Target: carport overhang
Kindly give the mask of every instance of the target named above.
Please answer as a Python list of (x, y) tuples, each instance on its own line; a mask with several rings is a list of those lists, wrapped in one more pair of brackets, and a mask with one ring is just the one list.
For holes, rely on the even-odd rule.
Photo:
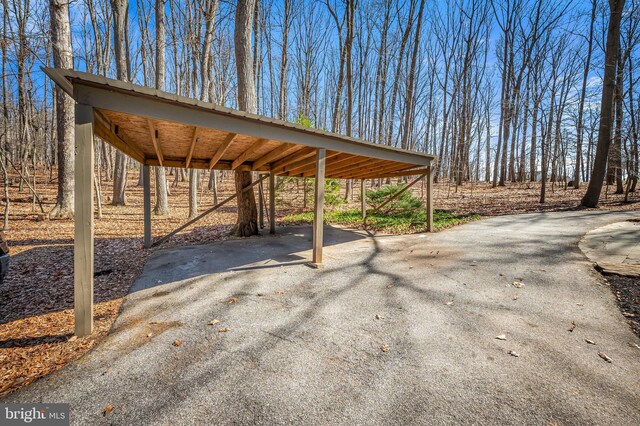
[[(93, 137), (97, 136), (142, 164), (144, 192), (144, 240), (147, 247), (151, 244), (150, 188), (149, 166), (158, 166), (221, 170), (251, 171), (269, 175), (271, 233), (275, 232), (274, 210), (275, 176), (308, 177), (316, 178), (313, 231), (313, 265), (320, 265), (322, 261), (324, 186), (324, 178), (366, 179), (405, 176), (427, 177), (427, 230), (432, 231), (432, 179), (431, 166), (434, 156), (363, 141), (358, 139), (235, 110), (169, 93), (95, 75), (71, 70), (45, 68), (45, 73), (76, 101), (75, 160), (74, 308), (75, 312), (75, 333), (80, 336), (91, 334), (93, 327), (94, 226), (94, 160)], [(362, 199), (363, 215), (366, 209)]]

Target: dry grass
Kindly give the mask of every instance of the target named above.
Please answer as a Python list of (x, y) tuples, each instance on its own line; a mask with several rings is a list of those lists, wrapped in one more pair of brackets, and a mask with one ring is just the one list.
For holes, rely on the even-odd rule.
[[(73, 338), (73, 252), (72, 248), (73, 220), (41, 220), (28, 192), (18, 192), (17, 184), (11, 187), (11, 206), (10, 229), (5, 232), (11, 251), (10, 271), (0, 289), (0, 397), (60, 368), (93, 348), (109, 331), (120, 309), (124, 297), (143, 267), (150, 252), (142, 248), (142, 188), (137, 186), (138, 172), (130, 172), (127, 207), (115, 207), (108, 204), (112, 185), (103, 182), (103, 218), (96, 221), (95, 280), (95, 317), (96, 331), (91, 337)], [(526, 184), (510, 184), (506, 187), (493, 189), (484, 183), (457, 189), (447, 183), (438, 183), (435, 192), (435, 207), (465, 214), (495, 215), (545, 210), (575, 208), (583, 191), (549, 188), (545, 206), (538, 203), (539, 186)], [(164, 246), (204, 243), (227, 238), (235, 219), (235, 205), (230, 203), (169, 241)], [(153, 235), (157, 237), (165, 234), (184, 222), (188, 215), (187, 181), (171, 188), (170, 204), (172, 208), (169, 215), (153, 218)], [(304, 193), (299, 182), (288, 181), (286, 190), (279, 190), (278, 218), (301, 211)], [(38, 180), (37, 189), (44, 201), (47, 213), (55, 202), (56, 186), (44, 176)], [(603, 203), (605, 209), (638, 209), (638, 196), (634, 194), (632, 204), (622, 204), (622, 196), (608, 195)], [(220, 199), (232, 194), (233, 184), (230, 176), (224, 178), (220, 186)], [(201, 211), (213, 204), (212, 193), (201, 190)], [(355, 185), (355, 198), (344, 207), (357, 209), (359, 185)], [(424, 186), (416, 185), (413, 193), (424, 196)]]

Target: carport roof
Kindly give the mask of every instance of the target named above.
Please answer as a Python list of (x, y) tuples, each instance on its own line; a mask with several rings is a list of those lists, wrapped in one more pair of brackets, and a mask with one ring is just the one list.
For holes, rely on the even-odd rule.
[(435, 157), (431, 155), (390, 147), (262, 116), (244, 112), (146, 87), (73, 70), (45, 68), (44, 72), (79, 103), (94, 107), (94, 124), (95, 134), (141, 163), (153, 166), (183, 167), (204, 169), (270, 171), (281, 176), (315, 177), (315, 153), (318, 148), (326, 148), (326, 178), (372, 178), (424, 174)]

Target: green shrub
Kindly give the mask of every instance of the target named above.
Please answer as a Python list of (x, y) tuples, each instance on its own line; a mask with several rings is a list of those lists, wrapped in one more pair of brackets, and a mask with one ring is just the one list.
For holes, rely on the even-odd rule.
[[(396, 215), (410, 216), (416, 214), (419, 210), (423, 209), (423, 204), (421, 200), (413, 195), (410, 190), (407, 190), (384, 207), (382, 211), (392, 212)], [(366, 191), (367, 202), (369, 206), (376, 208), (403, 189), (405, 185), (401, 183), (394, 185), (386, 185), (378, 189), (370, 190)]]
[(325, 179), (325, 206), (336, 207), (346, 203), (346, 201), (340, 194), (340, 185), (338, 179)]

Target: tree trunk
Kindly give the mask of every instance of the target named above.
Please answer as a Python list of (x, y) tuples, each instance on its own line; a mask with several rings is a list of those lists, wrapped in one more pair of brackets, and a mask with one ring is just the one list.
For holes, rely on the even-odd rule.
[[(127, 49), (126, 38), (126, 26), (128, 4), (128, 0), (111, 0), (112, 11), (114, 16), (114, 44), (117, 80), (128, 81)], [(123, 152), (116, 150), (116, 156), (114, 172), (112, 205), (126, 205), (127, 166), (127, 158)]]
[[(239, 109), (252, 113), (257, 113), (257, 103), (253, 72), (253, 60), (251, 52), (251, 38), (256, 0), (247, 0), (238, 2), (236, 9), (234, 39), (235, 54), (238, 86), (237, 93)], [(237, 195), (238, 214), (237, 221), (234, 231), (236, 235), (245, 237), (258, 234), (257, 211), (254, 190), (243, 191), (244, 187), (249, 186), (252, 182), (252, 174), (248, 171), (235, 171), (235, 183)]]
[(588, 44), (587, 56), (585, 61), (582, 84), (580, 98), (578, 106), (576, 151), (576, 158), (574, 176), (574, 188), (579, 190), (580, 182), (580, 170), (582, 158), (583, 121), (584, 106), (586, 95), (586, 89), (587, 85), (593, 47), (593, 38), (597, 7), (597, 0), (592, 0), (592, 8)]
[(605, 56), (605, 65), (600, 112), (600, 120), (596, 153), (592, 173), (587, 190), (581, 202), (584, 207), (597, 207), (605, 175), (611, 137), (611, 130), (613, 106), (613, 97), (615, 85), (617, 58), (619, 53), (620, 23), (625, 0), (610, 0), (610, 18), (607, 33)]
[[(66, 218), (73, 217), (74, 211), (74, 107), (74, 100), (56, 85), (56, 122), (58, 145), (57, 153), (58, 159), (58, 191), (56, 204), (50, 213), (50, 217)], [(73, 60), (69, 9), (67, 0), (50, 0), (49, 6), (51, 23), (51, 38), (53, 50), (53, 60), (55, 68), (73, 69)]]

